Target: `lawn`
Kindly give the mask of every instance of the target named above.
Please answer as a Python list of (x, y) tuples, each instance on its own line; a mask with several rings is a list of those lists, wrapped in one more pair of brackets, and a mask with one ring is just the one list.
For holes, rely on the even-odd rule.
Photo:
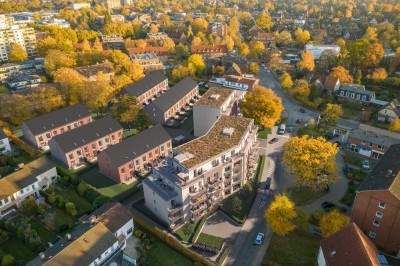
[(157, 240), (147, 252), (147, 258), (146, 265), (153, 266), (157, 266), (161, 265), (166, 266), (192, 266), (193, 262), (184, 256), (163, 243)]
[[(362, 162), (360, 158), (359, 158), (354, 154), (355, 155), (349, 154), (347, 154), (343, 156), (342, 157), (345, 164), (348, 164), (360, 167)], [(347, 152), (350, 153), (350, 152), (351, 151)]]
[(194, 128), (193, 116), (193, 112), (191, 112), (189, 116), (186, 118), (185, 122), (178, 127), (178, 128), (183, 130), (190, 131)]
[(142, 199), (144, 199), (144, 194), (143, 189), (139, 189), (137, 190), (133, 193), (131, 193), (129, 197), (125, 198), (122, 202), (124, 204), (132, 202), (136, 202)]
[(35, 230), (38, 234), (43, 242), (47, 242), (50, 240), (51, 240), (56, 237), (56, 234), (49, 230), (43, 225), (41, 223), (34, 219), (33, 219), (28, 222), (28, 223), (31, 227), (31, 229)]
[(216, 236), (210, 235), (203, 233), (201, 233), (198, 238), (196, 242), (196, 243), (200, 243), (210, 247), (214, 247), (218, 249), (219, 250), (221, 249), (224, 242), (224, 239)]
[(342, 203), (348, 206), (352, 206), (354, 202), (356, 192), (355, 194), (355, 192), (359, 185), (359, 183), (353, 181), (349, 181), (348, 184), (348, 188), (345, 195), (343, 197), (340, 201)]
[(257, 134), (258, 134), (258, 138), (263, 139), (267, 139), (268, 135), (271, 134), (271, 128), (265, 128), (262, 130), (260, 129)]
[(296, 206), (301, 206), (309, 204), (313, 202), (321, 197), (327, 193), (323, 190), (319, 190), (315, 191), (303, 186), (294, 186), (296, 187), (292, 187), (288, 188), (288, 193), (287, 193), (290, 199), (294, 202)]
[[(201, 223), (202, 219), (200, 219), (195, 222), (194, 223), (190, 222), (187, 223), (174, 232), (175, 236), (176, 234), (179, 240), (186, 242), (190, 242), (190, 238), (191, 239), (200, 223)], [(188, 228), (189, 226), (189, 228), (185, 234), (185, 228)], [(189, 234), (186, 234), (187, 233)]]
[(78, 194), (74, 188), (70, 187), (63, 191), (62, 196), (70, 201), (74, 203), (75, 206), (79, 216), (92, 211), (93, 209), (93, 205), (87, 200)]
[(285, 236), (279, 236), (274, 234), (264, 257), (262, 265), (283, 265), (287, 266), (310, 265), (315, 265), (318, 251), (320, 238), (310, 233), (298, 230), (297, 230)]
[(94, 187), (103, 195), (111, 198), (117, 200), (121, 200), (130, 195), (131, 192), (135, 189), (139, 182), (140, 181), (136, 181), (128, 185), (124, 184), (118, 184), (109, 178), (99, 172), (97, 167), (79, 175), (79, 179), (80, 178), (89, 184)]
[(20, 260), (24, 261), (22, 265), (24, 265), (31, 260), (35, 258), (38, 254), (29, 249), (29, 247), (24, 243), (14, 238), (10, 238), (5, 244), (1, 246), (1, 248), (4, 252), (6, 254), (11, 254), (16, 260), (16, 261)]
[(128, 130), (124, 130), (123, 133), (125, 138), (127, 138), (136, 134), (137, 134), (137, 129), (132, 129)]
[(199, 91), (200, 96), (206, 93), (204, 92), (207, 92), (208, 88), (202, 87), (201, 88), (200, 86)]
[(70, 226), (72, 226), (74, 219), (73, 217), (67, 215), (64, 211), (55, 207), (50, 210), (47, 211), (45, 217), (42, 222), (49, 228), (56, 231), (60, 229), (59, 228), (65, 224), (67, 224)]

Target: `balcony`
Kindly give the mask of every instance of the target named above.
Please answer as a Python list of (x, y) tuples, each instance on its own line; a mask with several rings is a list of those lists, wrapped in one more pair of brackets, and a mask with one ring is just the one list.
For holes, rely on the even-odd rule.
[(218, 186), (220, 187), (211, 187), (208, 189), (208, 193), (214, 193), (220, 191), (222, 188), (222, 186)]
[(211, 181), (208, 181), (207, 183), (208, 187), (214, 187), (223, 181), (222, 176), (221, 178), (215, 179)]
[(191, 220), (193, 222), (197, 221), (198, 220), (203, 217), (206, 212), (206, 210), (204, 210), (196, 214), (192, 215)]
[(233, 184), (240, 182), (241, 180), (241, 179), (239, 176), (238, 178), (234, 178), (232, 181), (232, 183), (235, 183)]
[(232, 178), (232, 173), (230, 172), (231, 173), (226, 173), (224, 174), (225, 180), (226, 181)]
[(191, 209), (190, 208), (192, 214), (195, 214), (208, 208), (207, 204), (205, 203), (201, 203), (203, 204), (199, 204), (198, 206), (192, 206)]
[(180, 219), (179, 219), (176, 221), (171, 223), (170, 226), (171, 229), (175, 229), (179, 227), (185, 223), (184, 219), (182, 218)]
[(170, 208), (168, 208), (168, 212), (173, 213), (175, 212), (183, 209), (182, 203), (178, 203), (180, 204), (172, 204)]
[(219, 165), (220, 163), (220, 162), (218, 159), (217, 161), (213, 161), (212, 164), (213, 167), (215, 167)]
[(206, 192), (206, 187), (201, 187), (199, 188), (189, 188), (189, 192), (193, 198), (200, 196)]
[(203, 196), (194, 197), (191, 199), (190, 203), (193, 207), (194, 206), (198, 204), (206, 201), (207, 200), (207, 196), (205, 195), (201, 195)]
[(223, 195), (221, 194), (216, 196), (215, 196), (210, 199), (211, 204), (214, 205), (218, 203), (223, 199)]
[(224, 187), (227, 188), (231, 186), (231, 182), (228, 182), (224, 184)]
[(180, 210), (180, 212), (178, 212), (174, 214), (169, 215), (168, 217), (170, 221), (175, 221), (181, 218), (183, 218), (183, 214)]
[(236, 184), (238, 185), (233, 186), (233, 191), (235, 192), (239, 190), (240, 188), (240, 184)]
[(227, 196), (231, 194), (231, 190), (229, 189), (224, 191), (225, 196)]

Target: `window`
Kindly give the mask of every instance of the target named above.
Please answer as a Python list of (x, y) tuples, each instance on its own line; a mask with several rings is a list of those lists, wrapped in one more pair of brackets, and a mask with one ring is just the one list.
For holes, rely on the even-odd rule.
[(47, 138), (51, 138), (51, 134), (49, 133), (47, 133), (46, 136)]
[(167, 145), (167, 147), (170, 147), (170, 142), (168, 142)]
[(351, 95), (351, 98), (354, 98), (355, 96), (355, 94), (353, 92)]
[(77, 152), (78, 155), (82, 155), (81, 151), (79, 149)]
[(65, 132), (64, 128), (61, 128), (61, 133), (64, 133)]
[(86, 152), (88, 152), (88, 147), (86, 145), (84, 148), (85, 153)]
[(146, 156), (145, 154), (142, 158), (143, 161), (146, 161)]
[(125, 168), (121, 168), (121, 173), (125, 173)]
[(381, 212), (377, 211), (376, 213), (376, 217), (381, 218), (382, 218), (383, 214)]
[(74, 127), (78, 127), (78, 123), (74, 123)]
[(383, 146), (379, 145), (378, 144), (378, 149), (383, 150), (385, 148)]
[(139, 165), (139, 160), (136, 160), (135, 163), (137, 165)]
[(104, 141), (109, 142), (109, 138), (108, 137), (104, 139), (106, 140)]
[(362, 96), (362, 101), (365, 101), (366, 100), (366, 96), (364, 96), (366, 95)]
[(94, 150), (96, 148), (96, 144), (94, 143), (93, 142), (91, 146)]
[(102, 140), (98, 141), (98, 143), (101, 147), (102, 145), (102, 141), (100, 141)]
[(122, 134), (121, 130), (119, 133), (118, 131), (118, 136), (121, 136)]
[(375, 233), (371, 231), (369, 233), (369, 237), (374, 238), (376, 237), (376, 233)]
[(154, 200), (154, 204), (156, 204), (156, 200)]
[(67, 130), (71, 130), (71, 126), (69, 124), (67, 127)]
[(384, 209), (385, 209), (385, 206), (386, 204), (382, 202), (379, 203), (379, 208)]
[(83, 125), (85, 123), (82, 121), (80, 121), (80, 124)]
[(164, 151), (164, 146), (161, 146), (161, 151)]
[(372, 148), (373, 144), (372, 141), (371, 143), (370, 141), (369, 146), (371, 146)]
[(341, 90), (340, 95), (344, 96), (344, 91), (342, 91)]
[(53, 131), (53, 135), (57, 136), (55, 135), (57, 135), (57, 131), (55, 131), (57, 130)]
[(39, 141), (43, 141), (43, 137), (41, 136), (39, 136), (38, 139)]
[(365, 140), (362, 140), (362, 144), (365, 144), (366, 143)]
[(373, 224), (374, 226), (379, 227), (380, 222), (375, 220), (374, 219)]
[(132, 169), (133, 167), (133, 163), (130, 163), (129, 165), (129, 169)]
[(73, 159), (74, 157), (75, 156), (71, 153), (70, 155), (69, 153), (69, 159)]
[(112, 140), (115, 140), (115, 136), (113, 134), (111, 137)]

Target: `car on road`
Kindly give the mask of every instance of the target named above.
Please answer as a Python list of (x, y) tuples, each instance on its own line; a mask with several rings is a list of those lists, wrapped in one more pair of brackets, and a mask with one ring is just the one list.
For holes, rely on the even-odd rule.
[(267, 177), (266, 183), (264, 188), (265, 190), (269, 190), (271, 185), (272, 179), (271, 177)]
[(364, 160), (362, 163), (362, 169), (365, 170), (370, 170), (370, 164), (368, 160)]
[(277, 142), (280, 140), (278, 138), (274, 138), (272, 139), (267, 143), (272, 144)]
[(287, 130), (287, 132), (293, 132), (294, 131), (294, 127), (288, 127)]
[(346, 175), (347, 175), (351, 172), (351, 168), (347, 165), (344, 165), (342, 171), (343, 169), (343, 174)]
[(254, 245), (261, 245), (263, 242), (265, 235), (262, 233), (258, 233), (254, 243)]
[(306, 110), (304, 108), (300, 108), (300, 112), (302, 113), (306, 113)]
[(297, 120), (296, 118), (296, 123), (300, 124), (302, 121), (301, 117), (300, 119), (299, 117)]
[(322, 203), (321, 206), (323, 209), (328, 209), (336, 206), (335, 204), (331, 202), (326, 201)]

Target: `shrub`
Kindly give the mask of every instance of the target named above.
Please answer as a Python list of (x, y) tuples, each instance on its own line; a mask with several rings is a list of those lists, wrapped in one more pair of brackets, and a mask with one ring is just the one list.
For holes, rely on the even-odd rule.
[(310, 219), (310, 223), (315, 225), (319, 225), (319, 222), (323, 215), (323, 212), (320, 210), (315, 211), (311, 216)]
[(48, 201), (50, 204), (54, 204), (56, 201), (57, 200), (55, 192), (53, 192), (47, 195), (49, 196), (47, 197)]
[(86, 184), (87, 188), (86, 192), (85, 193), (84, 198), (86, 199), (93, 204), (97, 197), (101, 196), (96, 189), (88, 184)]
[(102, 196), (98, 196), (94, 201), (93, 204), (94, 208), (97, 208), (101, 206), (110, 201), (110, 198), (109, 198), (105, 196), (101, 195)]
[(62, 233), (68, 230), (69, 229), (69, 225), (67, 224), (61, 224), (58, 228), (58, 232), (61, 233)]
[(58, 203), (57, 207), (61, 209), (64, 208), (65, 204), (66, 206), (66, 201), (62, 196), (58, 195), (57, 197)]
[(79, 183), (80, 185), (80, 182), (77, 176), (75, 175), (71, 175), (70, 178), (70, 182), (72, 185), (77, 186)]
[(70, 177), (66, 175), (62, 177), (61, 180), (61, 184), (65, 186), (68, 186), (70, 183)]
[(85, 192), (87, 191), (87, 187), (85, 183), (81, 182), (80, 182), (77, 188), (77, 192), (78, 192), (80, 196), (84, 196)]
[(10, 266), (14, 265), (15, 259), (12, 255), (11, 255), (8, 254), (4, 256), (2, 260), (2, 266)]
[(72, 215), (70, 216), (74, 216), (78, 213), (77, 212), (76, 208), (74, 204), (75, 203), (69, 202), (65, 204), (65, 206), (67, 214)]

